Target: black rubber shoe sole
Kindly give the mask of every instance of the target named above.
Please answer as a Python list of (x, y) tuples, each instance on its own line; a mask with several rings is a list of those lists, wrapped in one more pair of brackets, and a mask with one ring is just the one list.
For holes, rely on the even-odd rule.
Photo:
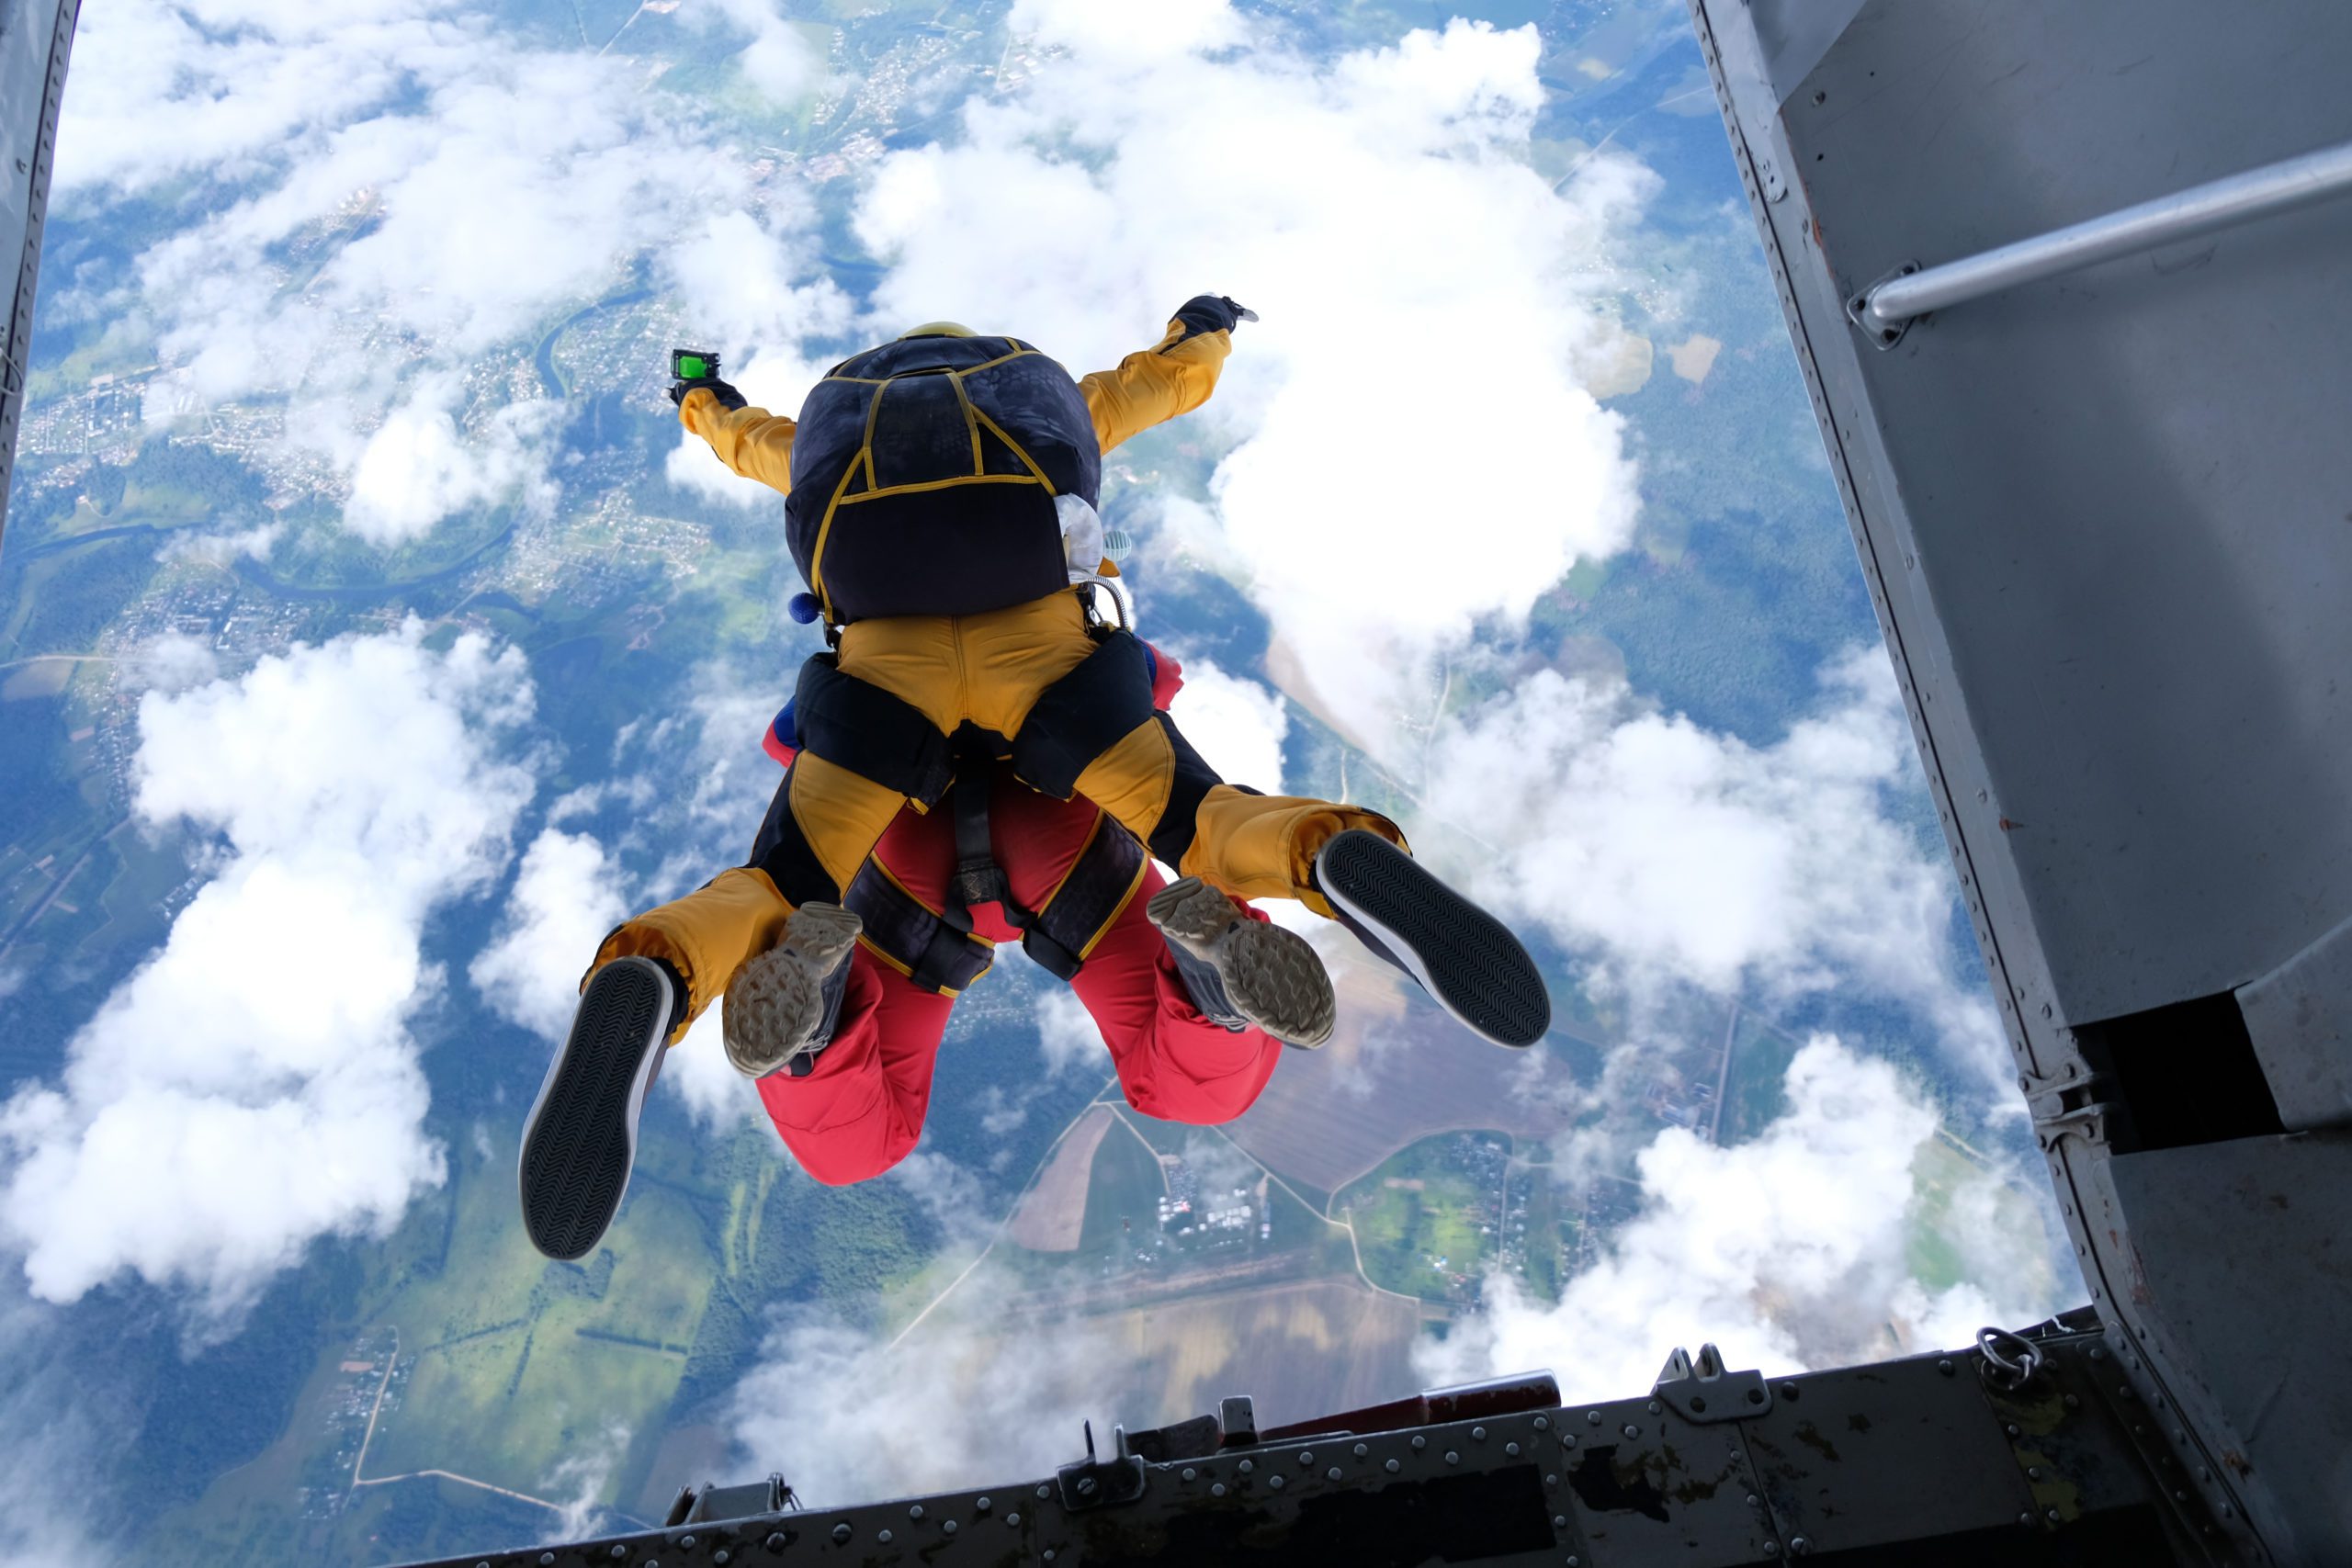
[(605, 966), (593, 978), (526, 1121), (519, 1164), (520, 1198), (526, 1232), (536, 1247), (549, 1258), (569, 1261), (594, 1248), (617, 1213), (633, 1165), (639, 1111), (670, 1020), (669, 982), (649, 960), (622, 959)]
[(1517, 1048), (1532, 1045), (1550, 1027), (1551, 1003), (1539, 972), (1519, 940), (1496, 919), (1449, 887), (1386, 840), (1366, 830), (1351, 829), (1333, 837), (1317, 854), (1315, 877), (1319, 889), (1358, 935), (1411, 976), (1460, 1022), (1496, 1043)]

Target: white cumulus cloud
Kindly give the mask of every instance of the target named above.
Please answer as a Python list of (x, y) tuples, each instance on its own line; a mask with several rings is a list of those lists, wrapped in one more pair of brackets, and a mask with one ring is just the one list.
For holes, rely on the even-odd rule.
[(156, 828), (182, 822), (218, 840), (209, 879), (175, 919), (164, 947), (108, 997), (74, 1039), (61, 1082), (23, 1087), (1, 1111), (0, 1227), (37, 1297), (62, 1303), (121, 1275), (194, 1288), (210, 1312), (229, 1314), (321, 1235), (386, 1234), (416, 1191), (443, 1179), (443, 1153), (422, 1129), (428, 1096), (408, 1021), (443, 984), (419, 950), (423, 924), (439, 905), (483, 885), (503, 863), (514, 819), (533, 791), (526, 772), (498, 758), (500, 736), (529, 718), (533, 697), (521, 656), (469, 636), (435, 653), (414, 621), (393, 634), (348, 637), (265, 660), (241, 678), (141, 699), (136, 815)]
[(595, 838), (548, 828), (540, 833), (523, 856), (500, 933), (469, 966), (469, 978), (495, 1011), (551, 1041), (560, 1040), (569, 1028), (578, 999), (577, 982), (605, 935), (631, 913), (619, 886), (617, 868)]
[(1642, 705), (1620, 684), (1541, 671), (1445, 728), (1430, 753), (1427, 813), (1470, 836), (1465, 879), (1500, 908), (1539, 922), (1566, 948), (1606, 959), (1633, 984), (1679, 981), (1777, 1000), (1833, 987), (1860, 988), (1915, 1010), (1962, 1061), (2006, 1073), (1997, 1024), (1982, 992), (1960, 980), (1950, 927), (1955, 890), (1951, 865), (1896, 819), (1900, 795), (1916, 789), (1916, 761), (1890, 665), (1874, 648), (1838, 658), (1824, 671), (1817, 702), (1778, 743), (1758, 747)]
[[(1566, 1282), (1556, 1305), (1534, 1301), (1502, 1276), (1491, 1280), (1485, 1312), (1419, 1348), (1418, 1362), (1434, 1382), (1553, 1368), (1568, 1400), (1615, 1398), (1648, 1386), (1670, 1348), (1716, 1342), (1729, 1363), (1779, 1374), (1971, 1342), (1979, 1325), (2031, 1322), (2064, 1304), (2038, 1208), (1990, 1169), (1974, 1169), (1933, 1213), (1923, 1165), (1938, 1137), (1937, 1111), (1894, 1068), (1822, 1036), (1801, 1048), (1786, 1073), (1789, 1110), (1754, 1141), (1721, 1148), (1679, 1127), (1665, 1129), (1637, 1158), (1642, 1207), (1591, 1266)], [(1923, 1280), (1913, 1261), (1914, 1237), (1929, 1223), (1963, 1263), (1960, 1282)]]
[(1275, 29), (1218, 4), (1186, 4), (1168, 28), (1110, 23), (1099, 6), (1023, 0), (1012, 25), (1067, 49), (1017, 93), (967, 108), (960, 144), (899, 151), (882, 162), (857, 210), (858, 232), (891, 265), (875, 298), (883, 324), (948, 316), (1032, 338), (1079, 372), (1102, 367), (1154, 338), (1175, 304), (1200, 291), (1233, 293), (1264, 317), (1241, 328), (1221, 389), (1183, 438), (1234, 446), (1215, 474), (1214, 496), (1233, 563), (1293, 652), (1319, 705), (1375, 745), (1427, 705), (1426, 669), (1438, 651), (1467, 643), (1483, 618), (1514, 622), (1580, 557), (1606, 555), (1630, 541), (1637, 500), (1621, 422), (1586, 389), (1621, 333), (1597, 306), (1620, 285), (1610, 253), (1657, 182), (1634, 159), (1604, 152), (1557, 188), (1526, 161), (1542, 94), (1537, 32), (1461, 22), (1320, 63), (1289, 51)]
[(1280, 697), (1254, 682), (1229, 674), (1212, 661), (1201, 659), (1184, 666), (1184, 685), (1169, 709), (1171, 717), (1197, 751), (1225, 779), (1278, 795), (1283, 788), (1283, 743), (1288, 730), (1288, 718)]

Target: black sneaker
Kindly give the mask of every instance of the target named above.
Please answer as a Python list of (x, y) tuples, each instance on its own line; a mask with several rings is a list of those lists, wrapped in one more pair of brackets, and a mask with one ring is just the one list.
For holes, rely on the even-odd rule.
[(1540, 974), (1520, 942), (1500, 922), (1441, 882), (1395, 844), (1370, 830), (1349, 829), (1329, 840), (1315, 858), (1314, 882), (1346, 927), (1384, 960), (1408, 974), (1455, 1019), (1490, 1042), (1523, 1048), (1541, 1039), (1550, 1027), (1550, 1001)]
[(1311, 1049), (1326, 1043), (1334, 1030), (1335, 1000), (1331, 982), (1312, 945), (1294, 931), (1245, 917), (1227, 895), (1194, 877), (1186, 877), (1161, 889), (1147, 903), (1146, 915), (1163, 934), (1195, 1008), (1206, 1018), (1236, 1032), (1253, 1025), (1286, 1043)]
[(568, 1262), (594, 1248), (617, 1212), (632, 1170), (641, 1107), (663, 1055), (662, 1042), (675, 1022), (681, 989), (667, 966), (650, 958), (633, 956), (617, 959), (597, 972), (582, 997), (569, 1035), (552, 1061), (525, 1124), (519, 1165), (520, 1197), (526, 1228), (534, 1245), (548, 1257)]
[(726, 987), (723, 1014), (725, 1050), (731, 1064), (747, 1077), (757, 1078), (779, 1070), (803, 1077), (813, 1068), (815, 1056), (831, 1042), (845, 988), (852, 953), (862, 929), (861, 916), (834, 903), (810, 902), (797, 908), (788, 920), (785, 938), (777, 946), (742, 964)]

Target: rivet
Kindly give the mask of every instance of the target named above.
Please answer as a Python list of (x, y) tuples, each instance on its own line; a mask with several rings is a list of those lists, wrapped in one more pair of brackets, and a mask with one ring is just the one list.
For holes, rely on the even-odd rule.
[(2173, 1495), (2177, 1502), (2187, 1502), (2188, 1494), (2184, 1490), (2177, 1489)]
[(1047, 1549), (1042, 1552), (1042, 1561), (1048, 1562), (1055, 1561), (1057, 1553), (1053, 1549)]
[(616, 1543), (612, 1546), (608, 1554), (611, 1559), (617, 1560), (625, 1558), (628, 1554), (628, 1547), (624, 1544)]
[(1792, 1538), (1789, 1546), (1792, 1555), (1805, 1555), (1810, 1553), (1812, 1547), (1809, 1538), (1800, 1535)]
[(1397, 1473), (1401, 1468), (1399, 1461), (1393, 1458), (1385, 1461), (1384, 1468), (1385, 1472), (1391, 1474)]
[(1326, 1472), (1326, 1479), (1334, 1482), (1340, 1480), (1342, 1472), (1339, 1467), (1333, 1465)]
[(2013, 1438), (2020, 1436), (2020, 1428), (2015, 1424), (2005, 1425), (2005, 1431), (2007, 1436)]
[(1565, 1446), (1574, 1447), (1577, 1440), (1577, 1435), (1572, 1431), (1564, 1431), (1561, 1436), (1561, 1440)]
[(538, 1561), (542, 1568), (551, 1568), (556, 1561), (555, 1554), (551, 1552), (541, 1552)]
[(2059, 1512), (2054, 1506), (2045, 1509), (2045, 1517), (2052, 1522), (2057, 1522), (2060, 1517)]
[(1765, 1556), (1770, 1557), (1777, 1557), (1781, 1550), (1780, 1543), (1776, 1540), (1768, 1540), (1762, 1543), (1762, 1550)]
[(1279, 1490), (1285, 1484), (1285, 1478), (1278, 1473), (1270, 1476), (1268, 1483), (1270, 1488)]
[(2063, 1403), (2067, 1409), (2078, 1409), (2080, 1405), (2079, 1397), (2071, 1393), (2063, 1395)]
[(1418, 1435), (1410, 1439), (1410, 1448), (1417, 1452), (1426, 1449), (1426, 1438)]
[(1311, 1467), (1313, 1461), (1313, 1455), (1311, 1451), (1303, 1451), (1298, 1454), (1298, 1462), (1303, 1467)]
[(690, 1534), (682, 1538), (679, 1543), (682, 1550), (692, 1550), (695, 1544), (695, 1538)]
[(1653, 1400), (1648, 1403), (1646, 1407), (1648, 1413), (1654, 1416), (1661, 1414), (1662, 1406), (1659, 1402)]
[(1782, 1383), (1780, 1391), (1782, 1397), (1789, 1400), (1795, 1400), (1800, 1396), (1800, 1386), (1792, 1382)]
[(1457, 1464), (1459, 1461), (1459, 1453), (1453, 1450), (1447, 1450), (1443, 1457), (1446, 1463), (1450, 1465)]
[(1571, 1554), (1565, 1559), (1566, 1568), (1580, 1568), (1580, 1560), (1577, 1556)]
[(1517, 1457), (1521, 1451), (1521, 1446), (1515, 1441), (1506, 1443), (1505, 1451), (1507, 1456)]
[(924, 1516), (924, 1511), (921, 1504), (911, 1506), (909, 1511), (909, 1517), (912, 1519), (921, 1520)]
[(2210, 1467), (2200, 1467), (2199, 1473), (2200, 1482), (2210, 1483), (2212, 1479)]
[(1557, 1473), (1546, 1473), (1544, 1479), (1544, 1486), (1549, 1487), (1556, 1487), (1558, 1481)]
[(1948, 1358), (1939, 1359), (1937, 1365), (1937, 1369), (1939, 1373), (1948, 1377), (1954, 1375), (1955, 1370), (1952, 1361)]
[(1760, 1497), (1754, 1494), (1750, 1494), (1746, 1496), (1746, 1502), (1748, 1506), (1752, 1507), (1760, 1506)]
[(1076, 1490), (1082, 1496), (1091, 1497), (1098, 1489), (1098, 1483), (1093, 1476), (1080, 1476), (1076, 1484)]
[(984, 1495), (978, 1498), (975, 1505), (976, 1510), (983, 1515), (991, 1511), (992, 1506), (992, 1498)]
[(2028, 1466), (2027, 1474), (2030, 1480), (2039, 1481), (2041, 1477), (2041, 1472), (2039, 1466)]
[(1629, 1423), (1622, 1428), (1623, 1436), (1629, 1439), (1636, 1438), (1639, 1435), (1639, 1427)]
[(1245, 1459), (1238, 1462), (1238, 1469), (1239, 1472), (1246, 1475), (1254, 1472), (1255, 1466), (1252, 1461)]
[[(833, 1540), (838, 1544), (846, 1544), (850, 1540), (854, 1531), (849, 1524), (845, 1522), (835, 1525), (831, 1534)], [(781, 1551), (784, 1543), (784, 1538), (779, 1534), (768, 1537), (768, 1543), (771, 1551)]]
[(1040, 1484), (1035, 1489), (1035, 1495), (1038, 1499), (1045, 1500), (1050, 1496), (1050, 1489), (1047, 1485)]
[(1487, 1436), (1487, 1429), (1481, 1426), (1473, 1427), (1471, 1435), (1474, 1440), (1484, 1441)]
[(1197, 1470), (1192, 1467), (1185, 1467), (1181, 1473), (1181, 1479), (1184, 1482), (1189, 1483), (1194, 1481), (1197, 1476)]
[(731, 1559), (729, 1552), (723, 1549), (714, 1553), (713, 1562), (720, 1568), (725, 1568)]
[(2034, 1521), (2030, 1513), (2020, 1513), (2017, 1520), (2020, 1527), (2030, 1528)]
[(1565, 1516), (1555, 1516), (1552, 1522), (1555, 1529), (1562, 1529), (1566, 1528), (1567, 1520)]
[(2093, 1360), (2101, 1360), (2105, 1359), (2106, 1353), (2103, 1348), (2094, 1346), (2088, 1352), (2089, 1359)]
[(943, 1521), (943, 1529), (944, 1533), (952, 1535), (959, 1529), (958, 1521), (951, 1518)]
[(1022, 1521), (1022, 1516), (1016, 1511), (1008, 1514), (1004, 1521), (1009, 1528), (1018, 1528)]
[(1540, 1432), (1549, 1429), (1550, 1424), (1547, 1416), (1539, 1416), (1533, 1418), (1532, 1426), (1534, 1429)]
[(1353, 1446), (1352, 1451), (1354, 1456), (1360, 1458), (1365, 1457), (1368, 1453), (1368, 1446), (1363, 1443), (1358, 1443)]
[(888, 1545), (893, 1539), (893, 1534), (888, 1529), (883, 1529), (877, 1532), (877, 1542)]
[(1227, 1495), (1227, 1487), (1222, 1482), (1212, 1484), (1211, 1493), (1213, 1496), (1221, 1497)]
[(1596, 1427), (1601, 1423), (1601, 1414), (1597, 1410), (1589, 1410), (1586, 1418), (1589, 1425)]

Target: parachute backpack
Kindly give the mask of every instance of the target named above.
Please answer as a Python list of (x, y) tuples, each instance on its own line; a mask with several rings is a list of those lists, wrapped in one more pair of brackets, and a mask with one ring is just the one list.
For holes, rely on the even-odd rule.
[(874, 616), (969, 615), (1026, 603), (1064, 589), (1069, 581), (1056, 496), (1077, 495), (1092, 507), (1099, 500), (1101, 455), (1091, 419), (1077, 383), (1060, 365), (1019, 339), (969, 335), (939, 323), (837, 365), (808, 394), (798, 420), (786, 505), (788, 546), (830, 624)]

